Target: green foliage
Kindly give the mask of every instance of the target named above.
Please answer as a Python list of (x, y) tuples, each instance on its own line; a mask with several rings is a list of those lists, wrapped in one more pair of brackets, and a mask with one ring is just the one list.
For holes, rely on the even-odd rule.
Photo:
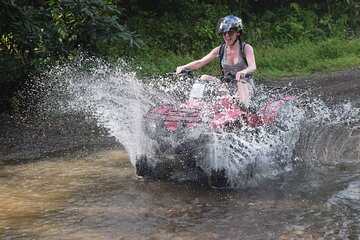
[[(352, 66), (351, 62), (344, 59), (348, 56), (358, 63), (357, 57), (350, 51), (342, 50), (352, 48), (345, 39), (356, 35), (360, 17), (360, 6), (358, 1), (344, 0), (333, 2), (325, 1), (320, 3), (293, 1), (276, 1), (279, 4), (271, 4), (275, 1), (259, 1), (252, 2), (243, 0), (235, 1), (216, 1), (217, 6), (209, 5), (210, 1), (175, 1), (170, 4), (172, 8), (167, 7), (164, 0), (160, 0), (160, 5), (165, 4), (166, 11), (162, 11), (153, 1), (149, 0), (146, 10), (138, 6), (130, 11), (129, 25), (137, 29), (142, 35), (147, 48), (135, 53), (131, 51), (108, 51), (122, 57), (131, 56), (132, 63), (140, 65), (142, 74), (149, 75), (161, 74), (167, 70), (172, 71), (175, 67), (203, 56), (222, 42), (222, 38), (215, 34), (215, 27), (219, 18), (229, 14), (236, 14), (243, 18), (245, 31), (244, 40), (255, 47), (258, 68), (257, 77), (262, 78), (273, 78), (287, 76), (301, 75), (323, 69), (336, 69), (346, 66), (337, 60), (341, 59)], [(201, 71), (217, 75), (219, 70), (218, 63), (214, 63)], [(136, 5), (136, 1), (123, 1), (132, 3)], [(337, 63), (330, 65), (330, 60)], [(342, 54), (349, 51), (350, 55)]]
[(215, 7), (212, 1), (170, 1), (161, 0), (156, 2), (149, 0), (144, 8), (135, 5), (139, 1), (123, 1), (125, 5), (132, 6), (129, 10), (130, 14), (129, 25), (137, 29), (144, 37), (144, 41), (152, 47), (160, 48), (177, 53), (197, 54), (211, 48), (223, 40), (215, 35), (215, 27), (219, 18), (229, 14), (234, 14), (243, 18), (245, 27), (245, 34), (246, 40), (254, 44), (272, 43), (281, 44), (306, 40), (317, 41), (336, 36), (340, 37), (360, 33), (360, 2), (354, 0), (326, 1), (318, 3), (299, 1), (248, 1), (243, 0), (233, 1), (215, 1)]
[(24, 0), (12, 1), (1, 0), (0, 5), (0, 27), (1, 31), (0, 48), (0, 87), (6, 84), (12, 88), (25, 80), (28, 74), (45, 67), (55, 61), (60, 60), (67, 60), (81, 51), (99, 54), (103, 52), (104, 45), (111, 45), (120, 42), (125, 42), (129, 45), (138, 47), (144, 44), (138, 34), (129, 30), (125, 24), (121, 24), (121, 17), (123, 9), (114, 4), (109, 0), (92, 0), (80, 1), (72, 0), (26, 1)]
[[(66, 57), (81, 50), (93, 52), (102, 52), (101, 45), (108, 44), (113, 44), (120, 41), (127, 42), (131, 45), (140, 47), (143, 44), (136, 33), (129, 31), (125, 25), (120, 23), (120, 17), (122, 13), (122, 9), (111, 3), (111, 1), (101, 0), (89, 0), (85, 1), (65, 0), (51, 0), (47, 2), (42, 1), (29, 3), (26, 1), (2, 1), (1, 17), (0, 22), (2, 38), (0, 49), (2, 57), (20, 59), (20, 63), (28, 67), (37, 69), (40, 66), (35, 64), (45, 63), (49, 60), (56, 60), (63, 57)], [(2, 66), (7, 63), (5, 61)]]
[(197, 53), (207, 50), (222, 41), (215, 34), (215, 27), (218, 19), (222, 17), (228, 13), (226, 6), (216, 8), (212, 5), (208, 4), (196, 4), (192, 1), (180, 1), (173, 4), (173, 8), (170, 8), (168, 12), (161, 13), (146, 11), (141, 11), (131, 18), (129, 22), (129, 26), (138, 30), (147, 45), (152, 48), (157, 48), (176, 53), (187, 53), (199, 56)]
[(251, 29), (248, 35), (249, 39), (256, 43), (261, 43), (267, 40), (270, 40), (274, 43), (281, 44), (306, 40), (318, 41), (330, 37), (347, 35), (350, 33), (348, 28), (349, 22), (347, 15), (343, 14), (335, 21), (333, 16), (330, 14), (323, 14), (320, 12), (316, 12), (310, 8), (306, 8), (297, 3), (293, 2), (287, 6), (271, 11), (267, 11), (260, 17), (255, 16), (253, 19), (250, 19), (249, 28)]
[(289, 44), (278, 47), (260, 47), (255, 49), (257, 58), (258, 71), (256, 75), (258, 79), (274, 79), (284, 77), (288, 77), (304, 75), (316, 72), (330, 71), (343, 69), (347, 67), (358, 66), (360, 65), (360, 42), (358, 38), (350, 40), (331, 38), (315, 43), (307, 41), (295, 44)]
[[(258, 67), (257, 78), (273, 78), (303, 74), (315, 71), (339, 68), (359, 64), (359, 52), (358, 37), (360, 33), (360, 2), (356, 0), (318, 1), (298, 1), (278, 0), (274, 1), (222, 0), (143, 0), (36, 0), (32, 1), (18, 0), (0, 0), (0, 90), (4, 91), (2, 86), (10, 82), (21, 83), (30, 72), (43, 68), (58, 60), (66, 61), (73, 58), (82, 51), (103, 55), (114, 61), (120, 58), (128, 62), (143, 76), (152, 76), (172, 72), (175, 67), (203, 56), (224, 40), (214, 33), (218, 19), (229, 14), (240, 16), (243, 20), (245, 29), (244, 40), (254, 46)], [(219, 73), (218, 63), (215, 61), (201, 71), (215, 75)], [(128, 30), (136, 28), (136, 32)], [(132, 48), (128, 45), (142, 48)]]
[[(317, 41), (316, 43), (311, 41), (306, 41), (295, 43), (284, 44), (280, 46), (270, 45), (266, 45), (254, 46), (258, 70), (255, 75), (256, 79), (261, 81), (270, 80), (287, 77), (302, 76), (317, 72), (333, 71), (358, 66), (360, 65), (360, 39), (356, 38), (349, 40), (335, 38)], [(126, 60), (141, 77), (155, 77), (161, 75), (165, 75), (174, 71), (175, 67), (189, 62), (194, 60), (194, 56), (190, 54), (186, 54), (178, 55), (171, 52), (158, 49), (144, 48), (136, 55)], [(196, 73), (201, 74), (206, 73), (213, 75), (219, 75), (220, 71), (218, 61), (214, 61)], [(111, 50), (115, 56), (124, 56), (123, 53), (115, 52), (116, 48)]]

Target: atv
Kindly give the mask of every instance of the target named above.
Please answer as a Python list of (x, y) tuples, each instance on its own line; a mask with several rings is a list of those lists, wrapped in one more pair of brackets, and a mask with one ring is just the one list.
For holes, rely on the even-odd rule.
[[(296, 100), (296, 95), (283, 95), (279, 97), (266, 99), (256, 108), (246, 108), (238, 102), (236, 95), (236, 83), (235, 74), (231, 73), (226, 75), (218, 82), (202, 80), (195, 76), (191, 70), (185, 70), (182, 76), (192, 81), (192, 88), (187, 100), (178, 104), (164, 104), (153, 107), (144, 115), (142, 124), (144, 135), (156, 143), (152, 153), (140, 154), (136, 157), (136, 172), (138, 176), (150, 178), (169, 179), (176, 177), (179, 171), (184, 171), (205, 178), (213, 188), (228, 188), (232, 185), (225, 169), (217, 168), (216, 166), (210, 167), (205, 164), (210, 153), (206, 147), (211, 134), (233, 133), (240, 135), (244, 129), (253, 129), (255, 133), (257, 128), (276, 122), (278, 113), (287, 102)], [(250, 165), (246, 176), (251, 177), (252, 173)]]

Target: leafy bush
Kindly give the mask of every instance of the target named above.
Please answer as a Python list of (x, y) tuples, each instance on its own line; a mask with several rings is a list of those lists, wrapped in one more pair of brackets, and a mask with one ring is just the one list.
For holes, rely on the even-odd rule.
[[(309, 72), (330, 69), (337, 69), (341, 66), (345, 67), (343, 63), (330, 64), (329, 61), (337, 62), (341, 58), (348, 56), (356, 58), (353, 52), (344, 56), (345, 49), (352, 48), (350, 43), (346, 39), (352, 36), (356, 39), (356, 29), (358, 28), (360, 7), (358, 1), (344, 0), (333, 2), (326, 1), (321, 3), (307, 2), (300, 3), (285, 1), (276, 1), (280, 4), (270, 4), (274, 1), (256, 1), (252, 2), (244, 1), (217, 1), (218, 5), (214, 6), (209, 4), (210, 1), (171, 1), (172, 8), (168, 8), (164, 0), (160, 0), (160, 4), (167, 10), (159, 9), (159, 5), (154, 4), (154, 8), (149, 7), (151, 1), (146, 9), (136, 8), (137, 12), (130, 12), (129, 25), (139, 30), (147, 47), (141, 51), (125, 50), (113, 50), (109, 52), (122, 57), (131, 56), (134, 65), (138, 64), (142, 66), (142, 75), (149, 75), (163, 74), (166, 70), (170, 71), (175, 67), (203, 56), (224, 40), (215, 34), (215, 26), (219, 18), (232, 13), (243, 18), (245, 31), (244, 40), (254, 46), (258, 69), (256, 76), (260, 78), (274, 78), (288, 76), (303, 75)], [(201, 71), (217, 75), (219, 70), (218, 63), (216, 61)], [(350, 66), (354, 66), (357, 60), (352, 63), (343, 59)], [(239, 5), (244, 7), (239, 9)]]
[(214, 6), (209, 4), (195, 4), (190, 1), (180, 1), (175, 3), (172, 9), (177, 10), (159, 14), (154, 12), (144, 11), (140, 12), (129, 20), (129, 26), (138, 30), (144, 41), (149, 47), (161, 49), (179, 54), (192, 54), (196, 56), (200, 56), (199, 53), (205, 50), (207, 51), (215, 45), (220, 43), (221, 39), (215, 34), (217, 20), (228, 14), (228, 10), (226, 6), (222, 7), (214, 8)]
[[(239, 15), (244, 21), (245, 41), (254, 46), (258, 66), (257, 77), (262, 78), (269, 77), (273, 78), (307, 73), (324, 69), (334, 69), (359, 64), (359, 47), (356, 43), (360, 34), (360, 2), (356, 0), (322, 1), (297, 1), (279, 0), (273, 1), (221, 0), (217, 1), (191, 0), (88, 0), (84, 1), (68, 0), (27, 1), (23, 0), (0, 0), (0, 27), (1, 31), (0, 48), (0, 95), (6, 95), (15, 84), (21, 84), (30, 72), (45, 67), (57, 60), (66, 61), (75, 57), (77, 53), (84, 50), (95, 54), (104, 55), (115, 62), (119, 58), (126, 60), (143, 76), (152, 76), (171, 72), (177, 66), (203, 56), (224, 40), (214, 33), (217, 20), (229, 14)], [(215, 61), (201, 71), (216, 75), (219, 71), (219, 64)], [(145, 47), (139, 49), (128, 46), (141, 46), (143, 42)], [(127, 28), (136, 29), (136, 34)]]
[(123, 10), (107, 0), (89, 0), (85, 1), (67, 0), (33, 1), (15, 0), (2, 0), (0, 3), (0, 27), (1, 31), (0, 48), (0, 88), (4, 91), (4, 95), (8, 94), (16, 85), (20, 85), (30, 73), (45, 67), (57, 60), (65, 60), (81, 51), (85, 51), (98, 54), (103, 52), (102, 47), (106, 44), (111, 44), (121, 41), (129, 43), (136, 46), (142, 45), (142, 41), (138, 39), (138, 35), (128, 30), (126, 26), (119, 21)]

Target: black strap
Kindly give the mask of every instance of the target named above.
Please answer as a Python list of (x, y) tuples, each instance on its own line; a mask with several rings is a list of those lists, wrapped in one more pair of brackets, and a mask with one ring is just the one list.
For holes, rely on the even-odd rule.
[(225, 43), (224, 43), (220, 45), (219, 53), (218, 57), (219, 56), (220, 67), (223, 77), (224, 75), (224, 71), (222, 65), (222, 61), (224, 54), (225, 47)]
[(240, 40), (241, 48), (240, 46), (241, 52), (242, 58), (243, 58), (247, 66), (248, 66), (248, 64), (245, 53), (245, 47), (247, 43), (245, 42), (241, 42)]

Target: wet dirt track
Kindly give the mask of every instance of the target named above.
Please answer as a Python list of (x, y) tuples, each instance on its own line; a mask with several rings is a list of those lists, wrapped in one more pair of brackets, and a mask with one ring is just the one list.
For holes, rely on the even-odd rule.
[(284, 86), (290, 83), (292, 87), (297, 87), (308, 90), (313, 96), (320, 97), (324, 100), (331, 103), (336, 103), (336, 102), (349, 100), (354, 103), (358, 106), (360, 105), (360, 68), (354, 68), (352, 69), (335, 72), (328, 74), (320, 74), (312, 75), (305, 77), (289, 79), (283, 80), (276, 83), (276, 85)]

